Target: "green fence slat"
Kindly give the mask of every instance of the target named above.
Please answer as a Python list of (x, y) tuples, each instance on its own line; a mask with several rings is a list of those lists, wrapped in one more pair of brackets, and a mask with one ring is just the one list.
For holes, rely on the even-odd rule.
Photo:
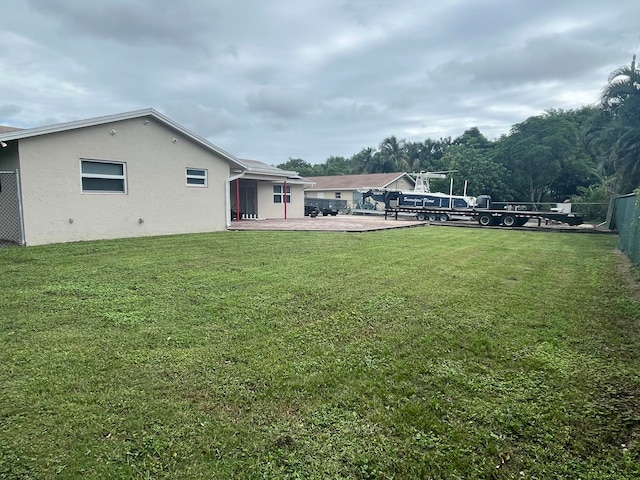
[(640, 209), (637, 204), (637, 198), (635, 194), (620, 196), (615, 199), (615, 205), (613, 209), (613, 215), (615, 219), (615, 226), (619, 235), (618, 248), (628, 256), (634, 266), (640, 265), (640, 244), (639, 246), (640, 236), (638, 230), (640, 227)]

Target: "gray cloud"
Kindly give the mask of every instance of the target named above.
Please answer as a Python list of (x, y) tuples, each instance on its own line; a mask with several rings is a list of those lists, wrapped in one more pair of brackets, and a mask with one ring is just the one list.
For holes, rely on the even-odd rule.
[(294, 119), (303, 116), (311, 106), (307, 96), (300, 92), (293, 90), (280, 87), (261, 87), (255, 91), (248, 94), (246, 99), (249, 110), (253, 112), (262, 113), (283, 119)]
[(21, 112), (21, 108), (19, 106), (12, 104), (4, 104), (0, 105), (0, 116), (2, 116), (9, 117), (17, 114)]
[(0, 52), (0, 124), (24, 127), (152, 107), (236, 155), (278, 164), (293, 156), (317, 163), (332, 155), (349, 156), (392, 135), (414, 141), (458, 135), (475, 125), (491, 139), (508, 132), (512, 125), (551, 108), (577, 108), (595, 102), (611, 70), (630, 61), (640, 34), (636, 24), (640, 14), (638, 0), (619, 0), (614, 3), (589, 0), (518, 2), (507, 0), (326, 0), (318, 3), (295, 0), (184, 0), (111, 0), (107, 2), (81, 2), (74, 0), (27, 0), (4, 10), (0, 38), (4, 48)]
[(110, 0), (106, 2), (79, 2), (75, 0), (29, 0), (30, 4), (36, 9), (58, 23), (58, 30), (65, 35), (70, 36), (80, 35), (91, 38), (101, 38), (126, 45), (138, 44), (149, 45), (173, 45), (183, 48), (203, 47), (203, 38), (210, 29), (215, 29), (222, 19), (218, 11), (207, 2), (184, 0), (177, 2), (170, 0), (156, 0), (152, 2), (146, 2), (122, 0)]
[(533, 38), (523, 45), (490, 52), (484, 57), (466, 61), (455, 60), (438, 66), (433, 73), (433, 78), (442, 83), (461, 81), (467, 83), (495, 86), (530, 84), (553, 81), (565, 81), (579, 78), (593, 71), (595, 67), (607, 59), (607, 51), (589, 42), (576, 40), (568, 37), (555, 34), (550, 36)]

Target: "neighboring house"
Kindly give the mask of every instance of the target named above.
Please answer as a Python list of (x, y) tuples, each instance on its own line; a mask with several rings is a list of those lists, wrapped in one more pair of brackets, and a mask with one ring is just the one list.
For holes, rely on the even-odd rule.
[[(346, 206), (352, 209), (371, 208), (375, 208), (376, 204), (363, 204), (362, 194), (357, 190), (368, 188), (383, 188), (395, 190), (413, 190), (415, 183), (414, 179), (406, 173), (397, 172), (395, 173), (383, 173), (352, 175), (325, 176), (305, 177), (309, 181), (314, 182), (314, 185), (305, 188), (305, 199), (334, 199), (346, 201)], [(377, 207), (384, 210), (384, 205), (381, 205)]]
[(137, 111), (23, 130), (0, 128), (0, 240), (32, 245), (89, 240), (218, 231), (228, 228), (233, 220), (248, 218), (300, 218), (304, 216), (304, 186), (311, 184), (294, 172), (281, 170), (257, 161), (239, 159), (152, 109)]

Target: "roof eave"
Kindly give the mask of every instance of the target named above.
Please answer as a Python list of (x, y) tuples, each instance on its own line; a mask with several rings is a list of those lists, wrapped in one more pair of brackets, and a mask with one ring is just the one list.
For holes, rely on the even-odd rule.
[(412, 181), (415, 185), (415, 180), (405, 172), (396, 177), (392, 180), (383, 186), (386, 187), (392, 183), (393, 183), (399, 180), (404, 177), (406, 177)]
[(223, 157), (228, 161), (235, 164), (243, 169), (248, 170), (248, 166), (243, 163), (240, 159), (213, 144), (204, 138), (194, 133), (152, 108), (145, 109), (75, 121), (26, 129), (0, 134), (0, 141), (7, 141), (16, 140), (77, 129), (100, 125), (149, 116), (158, 120), (167, 126)]

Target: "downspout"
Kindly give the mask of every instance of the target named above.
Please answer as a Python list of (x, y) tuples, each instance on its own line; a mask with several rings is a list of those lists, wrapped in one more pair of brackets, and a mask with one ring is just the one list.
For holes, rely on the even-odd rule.
[[(241, 178), (246, 174), (245, 170), (243, 172), (237, 175), (230, 177), (225, 180), (225, 215), (226, 227), (229, 228), (231, 227), (231, 217), (230, 194), (231, 194), (230, 185), (232, 181), (237, 180)], [(238, 213), (240, 208), (239, 204), (236, 206)]]

